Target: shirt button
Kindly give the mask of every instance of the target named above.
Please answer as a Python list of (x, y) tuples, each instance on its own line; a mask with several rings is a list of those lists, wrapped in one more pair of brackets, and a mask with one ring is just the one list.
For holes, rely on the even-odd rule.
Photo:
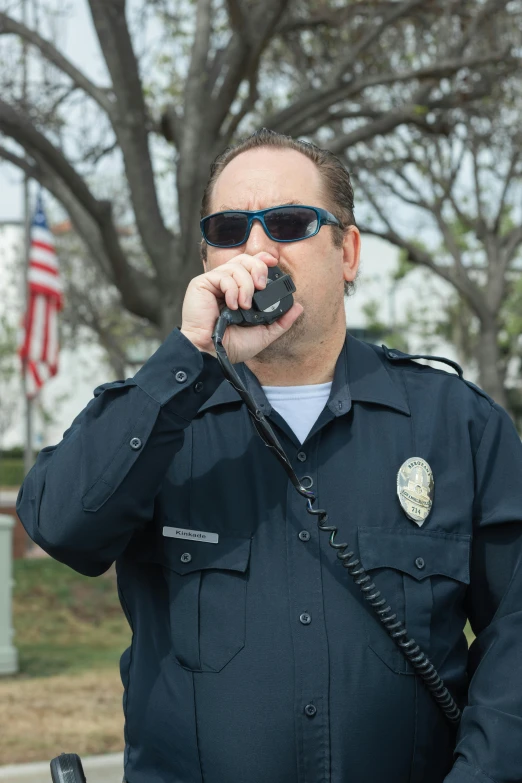
[(192, 559), (192, 557), (190, 553), (183, 553), (181, 556), (181, 562), (186, 563), (190, 562)]
[(187, 379), (187, 374), (183, 371), (179, 371), (175, 373), (175, 378), (177, 382), (182, 383), (186, 381)]
[(311, 623), (311, 618), (310, 614), (306, 613), (302, 613), (299, 618), (302, 624), (306, 625)]
[(317, 710), (315, 706), (312, 704), (308, 704), (304, 709), (305, 714), (310, 717), (312, 717), (316, 714)]
[(299, 532), (299, 539), (303, 541), (308, 541), (310, 538), (310, 534), (308, 531), (304, 530), (303, 530)]
[(297, 457), (301, 462), (305, 461), (307, 458), (307, 456), (305, 452), (301, 451), (299, 453), (298, 451)]
[(415, 564), (418, 569), (423, 569), (425, 566), (425, 562), (423, 558), (419, 557), (415, 560)]
[(203, 383), (200, 381), (195, 384), (194, 389), (197, 392), (201, 391), (203, 388)]
[(136, 450), (142, 447), (142, 442), (139, 438), (135, 437), (130, 440), (130, 444), (131, 448)]

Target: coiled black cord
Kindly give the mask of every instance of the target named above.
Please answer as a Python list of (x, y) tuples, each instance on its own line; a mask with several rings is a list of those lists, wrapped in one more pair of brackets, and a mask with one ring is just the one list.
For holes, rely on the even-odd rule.
[(316, 494), (302, 486), (272, 428), (262, 412), (256, 407), (255, 402), (245, 387), (229, 360), (222, 343), (222, 338), (226, 329), (230, 322), (225, 313), (219, 317), (212, 337), (218, 359), (225, 377), (238, 392), (246, 404), (256, 430), (267, 446), (273, 450), (285, 469), (296, 490), (307, 499), (307, 512), (318, 517), (317, 523), (319, 530), (330, 533), (328, 544), (337, 551), (337, 556), (363, 594), (364, 598), (370, 605), (388, 634), (410, 663), (415, 671), (424, 682), (449, 722), (454, 726), (460, 722), (461, 712), (432, 663), (413, 638), (409, 637), (407, 630), (376, 587), (353, 551), (344, 552), (348, 547), (348, 543), (335, 543), (335, 538), (338, 533), (337, 526), (327, 525), (328, 515), (324, 509), (313, 509), (312, 505), (316, 500)]

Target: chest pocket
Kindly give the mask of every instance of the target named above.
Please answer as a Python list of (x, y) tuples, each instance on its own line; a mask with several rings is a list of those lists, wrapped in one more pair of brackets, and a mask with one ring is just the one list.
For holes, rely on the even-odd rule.
[[(471, 536), (430, 531), (395, 532), (383, 527), (365, 528), (359, 527), (358, 534), (360, 561), (391, 609), (436, 667), (441, 665), (450, 651), (457, 645), (465, 643), (462, 632), (466, 619), (462, 604), (469, 580), (469, 567)], [(394, 672), (413, 675), (413, 670), (403, 654), (381, 625), (372, 608), (368, 605), (368, 628), (369, 646)]]
[(179, 664), (190, 671), (207, 671), (218, 672), (245, 646), (246, 595), (251, 544), (251, 538), (226, 537), (220, 534), (218, 544), (163, 537), (161, 563), (168, 586), (172, 652)]

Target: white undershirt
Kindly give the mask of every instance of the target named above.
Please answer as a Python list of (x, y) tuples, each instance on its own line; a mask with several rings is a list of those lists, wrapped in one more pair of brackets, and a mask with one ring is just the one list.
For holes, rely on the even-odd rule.
[(329, 398), (332, 382), (319, 384), (295, 386), (261, 386), (272, 407), (284, 418), (296, 435), (300, 443), (303, 443), (318, 418)]

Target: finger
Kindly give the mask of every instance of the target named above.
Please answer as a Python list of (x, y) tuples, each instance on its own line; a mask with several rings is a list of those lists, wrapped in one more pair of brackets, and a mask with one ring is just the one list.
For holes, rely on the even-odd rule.
[(246, 264), (238, 263), (231, 265), (232, 271), (232, 278), (236, 281), (238, 289), (237, 293), (239, 305), (244, 308), (250, 308), (252, 304), (252, 297), (255, 291), (255, 287), (252, 273)]
[(268, 275), (268, 266), (275, 266), (278, 262), (276, 258), (266, 251), (261, 251), (253, 256), (246, 254), (240, 254), (226, 263), (235, 264), (240, 264), (248, 269), (256, 286), (260, 288), (266, 287), (266, 279)]
[(232, 309), (236, 309), (240, 306), (246, 309), (251, 306), (251, 300), (254, 290), (254, 284), (250, 273), (240, 264), (228, 266), (224, 265), (213, 270), (217, 274), (220, 289), (225, 295), (226, 304)]
[(236, 282), (232, 276), (222, 276), (219, 280), (219, 286), (224, 295), (226, 305), (231, 309), (237, 309), (238, 305), (238, 287)]
[(233, 277), (233, 270), (229, 267), (223, 265), (208, 272), (201, 276), (201, 286), (207, 288), (209, 285), (211, 292), (217, 300), (224, 299), (226, 306), (235, 309), (236, 305), (235, 303), (237, 296), (237, 284)]
[(290, 309), (286, 312), (276, 321), (267, 326), (267, 331), (270, 338), (270, 342), (272, 342), (280, 336), (290, 328), (305, 309), (301, 303), (294, 301), (294, 303)]

